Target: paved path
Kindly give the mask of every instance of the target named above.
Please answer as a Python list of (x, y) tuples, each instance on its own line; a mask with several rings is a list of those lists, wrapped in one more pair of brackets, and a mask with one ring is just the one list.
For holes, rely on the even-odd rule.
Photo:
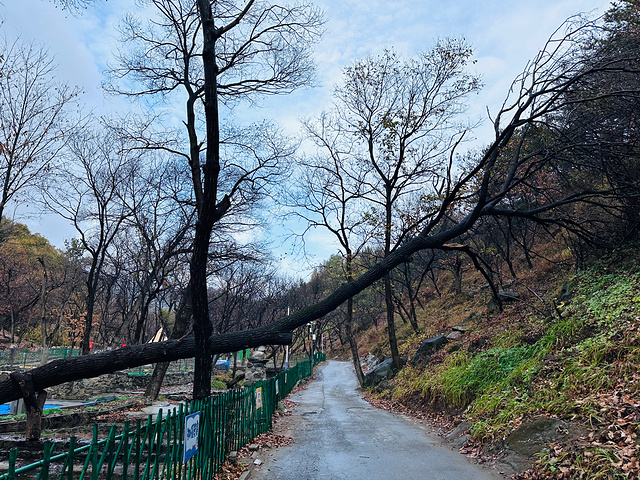
[(331, 361), (319, 368), (318, 378), (304, 390), (289, 397), (299, 405), (293, 409), (292, 444), (275, 450), (258, 469), (254, 470), (250, 478), (256, 480), (432, 480), (485, 480), (502, 478), (495, 472), (470, 463), (464, 456), (442, 445), (439, 436), (429, 433), (413, 420), (375, 408), (362, 399), (356, 388), (357, 382), (350, 363)]

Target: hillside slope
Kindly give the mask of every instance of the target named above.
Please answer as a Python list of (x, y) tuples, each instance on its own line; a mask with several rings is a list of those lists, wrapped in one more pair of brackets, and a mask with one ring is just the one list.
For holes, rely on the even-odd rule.
[[(636, 248), (604, 259), (587, 269), (573, 274), (555, 266), (535, 270), (527, 282), (521, 280), (515, 285), (525, 293), (519, 300), (506, 306), (502, 313), (487, 313), (486, 294), (446, 295), (429, 303), (422, 319), (425, 334), (407, 336), (402, 345), (409, 360), (422, 340), (437, 333), (446, 333), (456, 323), (466, 331), (460, 338), (451, 341), (424, 364), (415, 366), (410, 363), (390, 382), (377, 389), (379, 397), (397, 402), (415, 411), (437, 412), (453, 426), (460, 425), (456, 431), (466, 443), (462, 450), (486, 458), (499, 459), (517, 454), (535, 465), (514, 478), (639, 478), (640, 388), (640, 268)], [(374, 332), (365, 332), (362, 337), (372, 351), (383, 352), (384, 346), (370, 344), (379, 336)]]

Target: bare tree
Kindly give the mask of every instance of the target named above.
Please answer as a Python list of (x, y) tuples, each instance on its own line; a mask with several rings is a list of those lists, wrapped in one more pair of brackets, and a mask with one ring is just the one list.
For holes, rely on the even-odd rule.
[(55, 65), (45, 50), (18, 40), (10, 44), (0, 40), (0, 103), (0, 219), (3, 215), (8, 202), (30, 189), (37, 187), (37, 183), (53, 169), (56, 156), (76, 130), (79, 121), (71, 115), (70, 110), (74, 105), (79, 92), (65, 84), (55, 82), (52, 78), (55, 72)]
[[(350, 168), (349, 161), (354, 153), (353, 146), (342, 133), (335, 117), (324, 114), (316, 122), (304, 121), (304, 128), (307, 135), (316, 145), (318, 152), (316, 156), (300, 159), (294, 188), (290, 192), (288, 204), (291, 210), (287, 210), (286, 215), (292, 215), (301, 219), (307, 225), (299, 235), (303, 243), (306, 236), (317, 228), (325, 229), (332, 234), (339, 246), (339, 250), (344, 260), (343, 279), (349, 282), (355, 277), (355, 262), (359, 254), (371, 237), (371, 228), (366, 219), (366, 195), (372, 193), (366, 181), (367, 174), (365, 170)], [(359, 360), (358, 348), (354, 330), (354, 298), (348, 298), (346, 305), (344, 324), (358, 381), (362, 385), (365, 380)]]
[[(192, 309), (197, 346), (194, 385), (194, 399), (209, 396), (212, 356), (210, 352), (210, 340), (213, 330), (209, 316), (206, 284), (209, 243), (215, 226), (236, 207), (248, 206), (259, 197), (278, 171), (280, 162), (291, 153), (274, 142), (274, 136), (262, 136), (262, 148), (238, 134), (247, 130), (223, 129), (220, 123), (220, 101), (229, 106), (240, 99), (275, 93), (285, 93), (309, 83), (314, 72), (309, 56), (309, 46), (319, 34), (322, 21), (319, 12), (307, 4), (282, 6), (254, 0), (221, 2), (174, 0), (156, 0), (152, 2), (159, 16), (145, 27), (132, 17), (126, 19), (122, 29), (123, 38), (129, 50), (122, 55), (118, 65), (112, 72), (115, 78), (128, 78), (137, 82), (133, 90), (126, 91), (116, 86), (113, 90), (133, 96), (156, 95), (167, 96), (180, 89), (186, 105), (186, 142), (179, 141), (171, 143), (154, 137), (139, 135), (140, 142), (148, 148), (162, 149), (186, 161), (190, 168), (196, 215), (195, 229), (190, 264), (190, 281)], [(261, 132), (254, 126), (251, 132)]]
[[(457, 123), (457, 117), (464, 109), (463, 101), (466, 96), (479, 88), (479, 80), (464, 71), (472, 51), (462, 40), (443, 40), (430, 51), (405, 62), (395, 53), (387, 50), (379, 57), (369, 57), (358, 61), (344, 71), (344, 85), (336, 90), (337, 102), (332, 122), (312, 132), (313, 138), (320, 138), (329, 159), (341, 154), (346, 176), (357, 180), (369, 205), (368, 220), (376, 228), (383, 255), (387, 256), (437, 212), (438, 191), (436, 185), (447, 165), (445, 161), (466, 131), (466, 127)], [(393, 295), (391, 277), (387, 275), (384, 280), (387, 321), (391, 354), (396, 368), (401, 368), (395, 329)], [(360, 179), (358, 172), (367, 172)]]
[(50, 174), (48, 179), (49, 183), (44, 192), (44, 200), (46, 208), (71, 222), (79, 236), (79, 241), (83, 249), (90, 257), (86, 279), (86, 310), (81, 348), (84, 355), (89, 353), (96, 302), (101, 277), (109, 249), (124, 221), (131, 214), (126, 205), (120, 201), (125, 182), (135, 167), (135, 159), (112, 132), (102, 127), (97, 127), (93, 130), (85, 129), (83, 135), (77, 135), (69, 145), (68, 161), (64, 168)]
[(119, 257), (126, 261), (122, 290), (130, 292), (128, 302), (122, 303), (123, 321), (118, 329), (118, 335), (127, 332), (128, 339), (127, 343), (138, 343), (142, 341), (142, 334), (151, 304), (155, 301), (162, 289), (165, 281), (177, 266), (179, 256), (187, 254), (189, 248), (190, 234), (193, 228), (192, 209), (183, 207), (189, 196), (181, 191), (188, 178), (181, 174), (172, 162), (165, 162), (153, 155), (145, 154), (145, 163), (139, 164), (134, 174), (126, 179), (125, 187), (121, 199), (131, 213), (124, 222), (121, 237)]

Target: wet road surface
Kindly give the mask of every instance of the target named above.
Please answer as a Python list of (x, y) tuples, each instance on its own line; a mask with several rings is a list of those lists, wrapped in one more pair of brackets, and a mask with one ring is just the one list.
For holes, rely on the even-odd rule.
[(268, 452), (272, 453), (259, 468), (253, 471), (250, 478), (256, 480), (478, 480), (503, 478), (495, 472), (470, 463), (464, 456), (442, 445), (439, 437), (428, 432), (413, 420), (378, 409), (363, 400), (357, 390), (357, 381), (349, 362), (330, 361), (318, 369), (317, 380), (310, 383), (306, 389), (291, 396), (290, 399), (298, 403), (293, 412), (294, 421), (291, 434), (294, 438), (293, 444)]

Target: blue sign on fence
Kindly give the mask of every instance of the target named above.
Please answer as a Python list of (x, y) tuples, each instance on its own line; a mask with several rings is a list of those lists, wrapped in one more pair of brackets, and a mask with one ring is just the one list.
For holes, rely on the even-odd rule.
[(198, 449), (199, 423), (200, 412), (197, 412), (185, 417), (184, 444), (184, 452), (183, 463), (185, 463), (197, 453)]

